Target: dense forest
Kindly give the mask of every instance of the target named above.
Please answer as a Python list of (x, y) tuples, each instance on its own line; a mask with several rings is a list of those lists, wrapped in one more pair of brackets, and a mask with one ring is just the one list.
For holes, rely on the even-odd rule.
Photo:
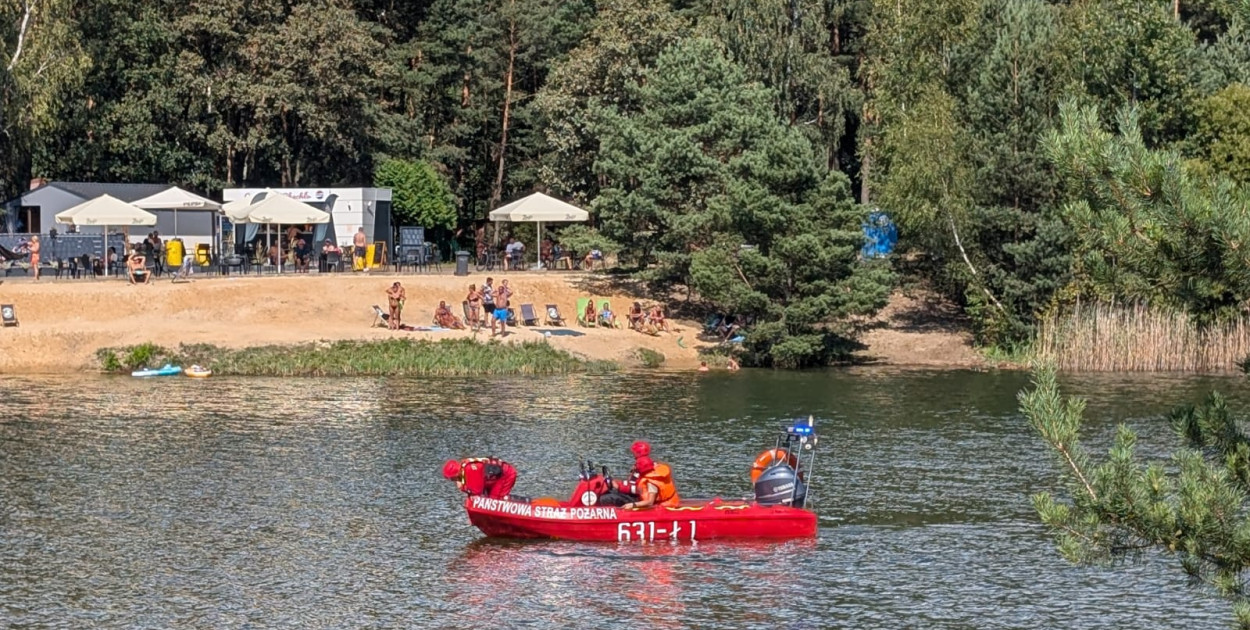
[[(171, 182), (210, 192), (227, 186), (367, 184), (380, 172), (411, 171), (439, 179), (455, 212), (422, 211), (413, 219), (463, 225), (523, 193), (539, 189), (591, 208), (595, 228), (569, 234), (598, 240), (658, 287), (691, 289), (717, 308), (753, 315), (760, 321), (750, 346), (757, 364), (807, 365), (835, 356), (854, 317), (881, 307), (901, 266), (967, 308), (982, 344), (1006, 346), (1031, 339), (1042, 312), (1084, 297), (1182, 310), (1204, 323), (1242, 317), (1250, 301), (1250, 196), (1250, 3), (1240, 0), (283, 0), (29, 0), (3, 3), (1, 182), (13, 194), (33, 176), (71, 180)], [(885, 210), (898, 223), (903, 256), (871, 265), (857, 260), (860, 223), (872, 209)]]

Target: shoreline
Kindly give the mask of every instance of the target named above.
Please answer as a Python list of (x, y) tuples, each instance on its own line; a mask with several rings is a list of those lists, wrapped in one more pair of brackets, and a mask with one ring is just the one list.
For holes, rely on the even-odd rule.
[[(266, 276), (203, 276), (190, 282), (172, 283), (168, 278), (154, 279), (151, 285), (132, 286), (122, 280), (6, 279), (0, 283), (0, 304), (13, 304), (20, 326), (0, 328), (0, 374), (58, 374), (101, 371), (97, 350), (150, 343), (173, 349), (181, 345), (208, 344), (231, 350), (348, 341), (475, 339), (481, 343), (492, 339), (489, 331), (406, 332), (371, 326), (376, 320), (372, 305), (385, 305), (385, 289), (398, 280), (408, 291), (403, 321), (413, 326), (429, 326), (438, 301), (445, 300), (457, 316), (469, 283), (481, 284), (489, 274), (497, 283), (506, 277), (514, 288), (513, 307), (532, 303), (541, 321), (547, 304), (557, 304), (566, 325), (511, 328), (502, 343), (545, 341), (552, 347), (588, 361), (611, 361), (624, 368), (641, 367), (640, 349), (661, 353), (665, 360), (655, 369), (694, 370), (716, 344), (698, 339), (701, 322), (669, 319), (674, 332), (651, 336), (624, 329), (579, 327), (575, 314), (578, 297), (606, 298), (620, 314), (634, 301), (655, 302), (621, 288), (629, 285), (597, 274), (545, 272), (494, 273), (464, 276), (375, 273)], [(878, 318), (879, 323), (862, 338), (869, 348), (857, 356), (867, 365), (958, 369), (994, 367), (971, 347), (970, 336), (956, 327), (929, 329), (908, 325), (919, 305), (899, 295)]]

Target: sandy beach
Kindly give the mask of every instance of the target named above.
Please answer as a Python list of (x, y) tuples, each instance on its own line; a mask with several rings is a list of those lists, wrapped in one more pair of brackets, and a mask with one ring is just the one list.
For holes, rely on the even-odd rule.
[[(371, 326), (375, 318), (371, 305), (385, 306), (385, 290), (396, 279), (408, 290), (404, 319), (410, 325), (429, 326), (439, 300), (446, 300), (458, 315), (469, 283), (482, 284), (487, 273), (458, 277), (446, 272), (440, 275), (395, 275), (386, 273), (265, 276), (203, 276), (190, 282), (172, 283), (167, 276), (144, 286), (131, 286), (123, 280), (65, 280), (10, 277), (0, 283), (0, 304), (14, 304), (21, 326), (0, 328), (0, 373), (57, 373), (97, 369), (95, 353), (98, 348), (151, 342), (172, 348), (182, 343), (206, 343), (234, 347), (347, 339), (381, 339), (397, 336), (437, 339), (474, 335), (470, 331), (404, 332)], [(625, 329), (583, 328), (576, 324), (575, 307), (578, 297), (610, 299), (615, 310), (622, 314), (636, 298), (625, 284), (610, 282), (601, 275), (533, 272), (510, 274), (491, 273), (497, 283), (506, 276), (515, 290), (513, 306), (532, 302), (541, 318), (544, 304), (555, 303), (580, 336), (548, 336), (553, 346), (590, 359), (614, 360), (626, 366), (638, 365), (638, 348), (647, 348), (664, 354), (666, 368), (694, 368), (700, 360), (698, 351), (711, 345), (696, 338), (701, 322), (672, 320), (673, 332), (650, 336)], [(880, 326), (865, 337), (870, 346), (865, 358), (883, 364), (964, 367), (985, 363), (970, 346), (966, 334), (954, 329), (915, 326), (910, 311), (918, 306), (901, 297), (881, 314)], [(514, 329), (504, 341), (541, 340), (543, 327)], [(490, 337), (489, 330), (476, 334), (481, 341)]]

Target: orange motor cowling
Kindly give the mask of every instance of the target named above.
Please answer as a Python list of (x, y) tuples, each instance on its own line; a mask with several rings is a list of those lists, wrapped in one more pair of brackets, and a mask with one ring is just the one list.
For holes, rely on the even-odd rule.
[(750, 473), (750, 477), (753, 484), (763, 472), (763, 471), (773, 464), (784, 461), (792, 468), (797, 468), (798, 460), (794, 454), (790, 453), (784, 449), (775, 448), (763, 451), (756, 458)]

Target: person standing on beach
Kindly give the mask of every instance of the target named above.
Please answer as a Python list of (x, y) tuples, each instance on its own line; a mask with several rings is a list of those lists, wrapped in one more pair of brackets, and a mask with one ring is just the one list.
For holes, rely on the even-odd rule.
[(392, 330), (399, 330), (402, 324), (401, 317), (402, 310), (406, 297), (406, 293), (400, 282), (396, 281), (386, 293), (388, 298), (389, 310), (389, 316), (388, 327)]
[(506, 336), (506, 329), (508, 317), (509, 299), (513, 293), (508, 285), (508, 280), (501, 280), (501, 285), (495, 292), (494, 322), (492, 320), (492, 337), (494, 334), (496, 320), (500, 325), (500, 336)]
[(495, 307), (495, 288), (493, 285), (493, 278), (488, 277), (485, 282), (481, 290), (483, 309), (486, 319), (491, 321), (492, 327), (492, 335), (494, 330), (493, 319), (493, 315)]
[(40, 259), (41, 245), (38, 236), (32, 236), (29, 247), (30, 259), (30, 266), (33, 271), (35, 280), (38, 281), (40, 276)]
[(363, 225), (353, 237), (354, 258), (363, 261), (361, 268), (364, 271), (368, 271), (367, 262), (363, 260), (366, 254), (367, 238), (364, 231)]
[(481, 319), (482, 297), (482, 293), (477, 289), (475, 284), (470, 284), (468, 290), (466, 300), (469, 306), (470, 325), (476, 330), (479, 325)]

